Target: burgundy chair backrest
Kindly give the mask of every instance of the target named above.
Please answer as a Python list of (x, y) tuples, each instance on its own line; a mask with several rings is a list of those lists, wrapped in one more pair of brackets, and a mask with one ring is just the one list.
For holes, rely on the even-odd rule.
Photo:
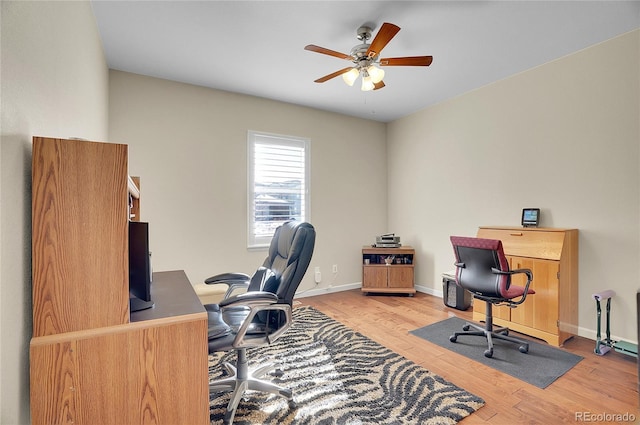
[(456, 260), (456, 281), (462, 287), (477, 295), (495, 298), (505, 298), (511, 282), (510, 275), (495, 274), (491, 270), (509, 271), (509, 265), (504, 253), (501, 240), (455, 236), (451, 236), (450, 239), (453, 246)]

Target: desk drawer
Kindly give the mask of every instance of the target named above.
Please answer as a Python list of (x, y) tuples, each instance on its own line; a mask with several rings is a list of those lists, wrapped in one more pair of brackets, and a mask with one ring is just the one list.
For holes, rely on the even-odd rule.
[(559, 231), (532, 230), (521, 228), (504, 229), (492, 228), (479, 228), (477, 236), (481, 238), (497, 239), (502, 241), (504, 251), (506, 255), (555, 260), (560, 260), (565, 236), (565, 231)]

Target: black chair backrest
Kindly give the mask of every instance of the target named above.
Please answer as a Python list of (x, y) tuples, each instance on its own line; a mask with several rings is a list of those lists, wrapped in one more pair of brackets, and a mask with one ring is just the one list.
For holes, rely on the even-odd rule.
[(508, 262), (504, 254), (501, 240), (451, 236), (451, 242), (453, 246), (456, 260), (456, 281), (462, 287), (477, 295), (494, 298), (504, 298), (511, 282), (510, 275), (496, 274), (492, 270), (509, 271)]
[(274, 275), (271, 279), (267, 278), (260, 289), (274, 293), (278, 296), (278, 302), (291, 305), (296, 291), (311, 261), (315, 243), (315, 228), (308, 222), (287, 221), (277, 228), (270, 245), (268, 256), (264, 261), (262, 267), (269, 269)]

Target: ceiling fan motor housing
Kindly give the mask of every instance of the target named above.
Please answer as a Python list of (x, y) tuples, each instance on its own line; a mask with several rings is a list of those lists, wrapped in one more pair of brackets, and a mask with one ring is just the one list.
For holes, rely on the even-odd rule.
[(371, 28), (364, 26), (361, 27), (357, 29), (357, 39), (360, 40), (365, 41), (371, 38)]
[(371, 58), (367, 54), (370, 45), (365, 43), (366, 44), (361, 44), (356, 46), (351, 49), (350, 54), (353, 58), (353, 62), (357, 65), (364, 66), (369, 66), (372, 62)]

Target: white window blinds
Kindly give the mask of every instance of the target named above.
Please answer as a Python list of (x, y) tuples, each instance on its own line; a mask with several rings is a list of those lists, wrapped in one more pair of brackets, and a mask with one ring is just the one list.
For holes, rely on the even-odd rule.
[(276, 228), (287, 220), (309, 221), (309, 139), (254, 132), (249, 130), (248, 137), (248, 207), (248, 247), (268, 246)]

